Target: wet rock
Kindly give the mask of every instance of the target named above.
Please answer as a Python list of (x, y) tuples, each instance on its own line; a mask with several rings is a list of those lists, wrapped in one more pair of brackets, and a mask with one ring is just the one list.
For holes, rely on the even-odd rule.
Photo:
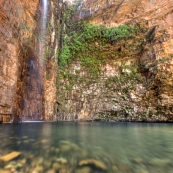
[(132, 161), (136, 163), (143, 163), (144, 162), (142, 158), (136, 157), (138, 158), (133, 159)]
[(17, 144), (20, 145), (21, 143), (21, 141), (17, 141)]
[(58, 143), (63, 144), (71, 144), (71, 142), (69, 141), (62, 140)]
[(26, 159), (22, 159), (24, 160), (20, 160), (19, 163), (24, 164), (22, 165), (26, 164)]
[(80, 150), (81, 156), (86, 157), (88, 155), (88, 151), (84, 149), (82, 149)]
[(17, 165), (17, 168), (22, 168), (23, 166), (23, 164), (21, 163), (17, 163), (16, 167)]
[(5, 162), (4, 164), (4, 162), (0, 160), (0, 168), (4, 167)]
[(28, 138), (28, 136), (24, 136), (21, 138), (26, 139)]
[(44, 139), (40, 141), (42, 142), (40, 143), (47, 143), (48, 141)]
[(11, 168), (10, 172), (11, 171), (13, 173), (17, 170), (16, 169), (15, 167)]
[(67, 159), (60, 157), (62, 158), (58, 158), (56, 161), (61, 164), (65, 164), (68, 163)]
[(34, 173), (43, 173), (44, 169), (42, 166), (39, 166), (35, 168), (33, 172)]
[(43, 158), (42, 157), (38, 159), (37, 163), (38, 165), (42, 165), (43, 163)]
[(114, 165), (115, 166), (112, 166), (113, 173), (117, 173), (118, 172), (118, 168)]
[(79, 146), (73, 143), (66, 141), (60, 141), (60, 150), (63, 152), (68, 152), (72, 150), (79, 150)]
[(4, 170), (9, 170), (11, 172), (15, 172), (16, 170), (16, 168), (17, 166), (13, 164), (10, 163), (4, 167)]
[(122, 171), (123, 172), (130, 172), (132, 170), (132, 166), (130, 165), (125, 164), (122, 164), (118, 165), (118, 170)]
[(136, 172), (145, 173), (150, 173), (148, 171), (142, 168), (139, 168), (139, 170), (138, 168)]
[(169, 165), (170, 163), (171, 165), (171, 161), (167, 159), (163, 159), (153, 158), (155, 159), (151, 159), (149, 163), (151, 165), (156, 166), (165, 167)]
[(36, 165), (36, 161), (34, 160), (32, 160), (31, 165), (31, 167), (35, 167)]
[(10, 161), (9, 164), (12, 165), (16, 165), (16, 161)]
[(69, 171), (65, 168), (63, 168), (59, 170), (59, 173), (69, 173)]
[(15, 152), (11, 152), (11, 153), (4, 156), (0, 158), (0, 160), (5, 161), (3, 162), (7, 162), (18, 157), (21, 153), (19, 152), (13, 151)]
[(44, 163), (43, 164), (46, 169), (49, 169), (51, 167), (52, 163), (51, 161), (44, 161)]
[(58, 170), (62, 167), (61, 166), (59, 163), (53, 163), (52, 168), (57, 171)]
[(46, 172), (47, 173), (55, 173), (57, 172), (53, 169), (51, 169)]
[(29, 140), (25, 140), (22, 142), (26, 143), (29, 143)]
[(9, 164), (5, 166), (4, 169), (6, 169), (10, 170), (15, 166), (13, 165)]
[(0, 173), (12, 173), (8, 170), (6, 170), (0, 169)]
[(27, 158), (32, 159), (34, 159), (35, 158), (33, 154), (32, 155), (31, 153), (27, 155)]
[(91, 168), (86, 166), (86, 167), (79, 168), (74, 172), (77, 173), (91, 173), (92, 169)]
[(102, 162), (97, 160), (91, 159), (85, 159), (87, 160), (83, 160), (79, 162), (79, 166), (90, 166), (90, 165), (100, 169), (103, 170), (107, 170), (107, 169), (106, 165)]
[(40, 173), (38, 171), (34, 170), (30, 170), (31, 173)]
[(61, 144), (60, 149), (62, 152), (67, 152), (71, 150), (71, 146), (69, 145), (62, 145)]
[(60, 151), (59, 147), (58, 149), (57, 147), (54, 151), (57, 153), (61, 152)]
[(50, 150), (50, 151), (54, 151), (55, 149), (55, 147), (51, 147)]
[(89, 157), (89, 154), (87, 150), (81, 149), (79, 150), (73, 151), (72, 155), (73, 155), (74, 158), (85, 158)]

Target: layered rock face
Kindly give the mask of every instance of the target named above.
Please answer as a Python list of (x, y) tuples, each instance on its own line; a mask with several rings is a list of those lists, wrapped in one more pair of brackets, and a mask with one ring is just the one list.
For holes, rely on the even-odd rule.
[[(19, 1), (21, 0), (13, 1), (9, 1), (1, 0), (0, 3), (0, 31), (0, 40), (1, 50), (0, 54), (1, 58), (0, 60), (1, 66), (0, 70), (1, 70), (0, 76), (1, 80), (0, 99), (0, 111), (1, 119), (3, 115), (3, 121), (9, 122), (13, 120), (14, 112), (14, 108), (17, 104), (16, 95), (17, 90), (17, 86), (21, 81), (20, 77), (22, 72), (23, 67), (22, 66), (25, 61), (23, 60), (24, 54), (24, 45), (32, 36), (32, 32), (35, 27), (36, 23), (34, 19), (35, 14), (37, 10), (37, 6), (39, 1), (32, 1), (29, 3), (26, 1)], [(17, 116), (22, 116), (18, 114)]]
[[(50, 77), (48, 81), (46, 78), (46, 67), (51, 61), (47, 62), (43, 60), (39, 57), (39, 47), (40, 42), (39, 35), (41, 23), (40, 19), (43, 12), (42, 3), (38, 0), (24, 1), (19, 0), (11, 1), (1, 0), (0, 3), (0, 72), (0, 121), (7, 122), (13, 122), (11, 121), (19, 122), (23, 120), (52, 120), (52, 117), (56, 91), (54, 78)], [(47, 90), (47, 85), (52, 86), (51, 90)], [(51, 113), (51, 117), (49, 116)]]
[(0, 17), (0, 40), (1, 44), (0, 55), (0, 111), (1, 117), (2, 119), (2, 115), (11, 115), (12, 113), (12, 109), (16, 87), (17, 75), (16, 70), (17, 72), (17, 59), (16, 59), (12, 57), (17, 57), (17, 53), (19, 53), (19, 47), (17, 43), (16, 45), (17, 39), (14, 38), (12, 41), (13, 30), (11, 26), (12, 24), (14, 27), (14, 23), (11, 23), (8, 16), (12, 14), (8, 11), (10, 10), (9, 8), (7, 12), (2, 11), (2, 7), (6, 3), (1, 1), (0, 4), (1, 4)]
[[(115, 120), (126, 121), (173, 121), (173, 115), (173, 58), (173, 0), (160, 0), (156, 1), (140, 0), (95, 1), (93, 2), (88, 0), (84, 4), (81, 11), (80, 16), (82, 19), (86, 19), (91, 25), (104, 25), (108, 27), (117, 27), (123, 24), (137, 24), (146, 29), (144, 33), (137, 36), (133, 39), (129, 39), (118, 41), (113, 41), (107, 50), (100, 49), (100, 51), (107, 51), (107, 62), (100, 68), (102, 69), (100, 75), (93, 79), (82, 67), (80, 62), (75, 62), (69, 70), (71, 74), (76, 75), (78, 79), (83, 78), (84, 82), (80, 82), (77, 79), (70, 91), (66, 86), (70, 84), (70, 79), (61, 80), (61, 83), (65, 83), (66, 85), (59, 88), (58, 102), (59, 106), (57, 119), (61, 120), (84, 119), (91, 119)], [(111, 58), (112, 54), (117, 54), (116, 58)], [(139, 44), (141, 38), (145, 41), (143, 43)]]
[[(173, 76), (172, 72), (173, 68), (173, 0), (149, 0), (121, 0), (111, 1), (99, 0), (95, 1), (89, 0), (85, 1), (78, 12), (80, 13), (74, 22), (77, 20), (85, 20), (93, 25), (103, 25), (109, 28), (114, 27), (118, 27), (124, 24), (138, 25), (146, 30), (138, 33), (134, 38), (116, 40), (112, 40), (104, 46), (97, 41), (90, 43), (96, 46), (98, 58), (100, 61), (100, 56), (104, 55), (104, 63), (99, 64), (101, 70), (97, 76), (91, 76), (79, 60), (73, 61), (70, 66), (65, 69), (63, 73), (64, 77), (60, 77), (56, 82), (57, 73), (57, 69), (55, 64), (59, 48), (63, 47), (62, 34), (64, 37), (64, 33), (59, 30), (64, 21), (62, 9), (63, 3), (55, 0), (49, 1), (49, 11), (48, 15), (49, 21), (47, 25), (48, 33), (46, 39), (46, 61), (40, 60), (38, 55), (40, 43), (39, 35), (40, 27), (40, 20), (43, 10), (40, 0), (23, 1), (19, 0), (12, 1), (0, 0), (0, 121), (11, 122), (14, 120), (18, 122), (22, 120), (72, 120), (91, 119), (139, 121), (172, 121), (173, 115)], [(56, 118), (54, 115), (54, 109), (56, 113)]]

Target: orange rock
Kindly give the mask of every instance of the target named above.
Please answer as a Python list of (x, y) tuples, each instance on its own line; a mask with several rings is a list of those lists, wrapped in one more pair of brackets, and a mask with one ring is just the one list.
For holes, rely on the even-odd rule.
[(10, 173), (10, 171), (8, 170), (4, 170), (0, 169), (0, 172), (3, 173)]
[(82, 160), (79, 162), (79, 166), (87, 166), (92, 165), (98, 168), (103, 170), (107, 170), (107, 169), (106, 165), (102, 162), (97, 160), (91, 159), (85, 159), (87, 160)]
[(2, 157), (0, 159), (1, 160), (5, 162), (9, 161), (19, 156), (21, 153), (19, 152), (13, 151), (15, 152), (13, 152)]

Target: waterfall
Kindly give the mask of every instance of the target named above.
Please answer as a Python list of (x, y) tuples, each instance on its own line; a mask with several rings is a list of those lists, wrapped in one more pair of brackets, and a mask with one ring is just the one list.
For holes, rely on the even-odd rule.
[(26, 67), (24, 71), (26, 75), (25, 80), (25, 91), (23, 96), (22, 105), (22, 120), (23, 122), (28, 121), (38, 121), (43, 120), (45, 119), (44, 102), (44, 79), (45, 65), (44, 60), (46, 45), (46, 36), (47, 22), (48, 4), (48, 0), (42, 0), (41, 3), (42, 8), (40, 22), (38, 21), (37, 25), (39, 26), (39, 34), (38, 32), (39, 37), (38, 41), (36, 45), (36, 53), (32, 52), (33, 51), (28, 48), (28, 52), (30, 52), (30, 54), (26, 59), (25, 65)]
[(43, 8), (42, 23), (42, 24), (41, 28), (42, 26), (41, 31), (41, 36), (44, 40), (45, 39), (46, 31), (47, 17), (48, 4), (48, 0), (42, 0)]
[(40, 36), (41, 40), (40, 41), (40, 45), (39, 50), (40, 48), (39, 52), (40, 62), (41, 66), (43, 66), (43, 60), (45, 59), (44, 55), (45, 57), (45, 49), (46, 33), (47, 18), (48, 4), (48, 0), (42, 0), (42, 5), (43, 9), (41, 21), (41, 27)]
[(82, 10), (83, 2), (80, 2), (79, 6), (78, 6), (77, 10), (79, 14), (79, 20), (82, 19)]
[(47, 0), (43, 0), (43, 21), (42, 26), (44, 29), (45, 31), (47, 19), (47, 12), (48, 4)]

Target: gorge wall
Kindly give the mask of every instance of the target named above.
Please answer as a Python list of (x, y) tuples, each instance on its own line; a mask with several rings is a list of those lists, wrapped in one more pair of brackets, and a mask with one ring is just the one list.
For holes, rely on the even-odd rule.
[[(41, 29), (40, 27), (41, 23), (41, 16), (43, 12), (42, 1), (36, 0), (29, 1), (27, 0), (23, 1), (19, 0), (11, 1), (1, 0), (0, 3), (0, 120), (4, 122), (19, 122), (27, 120), (52, 120), (53, 111), (52, 107), (53, 107), (55, 101), (56, 91), (55, 85), (54, 76), (51, 76), (48, 81), (46, 77), (46, 72), (47, 66), (50, 66), (52, 60), (49, 55), (49, 59), (43, 61), (43, 57), (39, 57), (39, 52), (41, 39), (39, 34)], [(48, 17), (51, 17), (52, 14), (51, 9), (51, 4), (49, 4), (49, 12)], [(52, 33), (48, 33), (51, 35), (47, 39), (46, 45), (49, 41)]]
[[(39, 58), (40, 45), (43, 44), (39, 34), (41, 31), (41, 17), (43, 13), (42, 1), (36, 0), (18, 0), (12, 1), (0, 0), (0, 121), (9, 122), (19, 122), (27, 120), (56, 120), (60, 121), (81, 120), (143, 121), (172, 121), (173, 117), (173, 46), (173, 0), (114, 0), (95, 0), (97, 1), (87, 0), (82, 3), (77, 1), (77, 10), (73, 13), (70, 3), (54, 0), (48, 1), (47, 27), (44, 57)], [(89, 25), (80, 26), (79, 22), (89, 23)], [(69, 45), (73, 46), (73, 49), (67, 49)], [(116, 27), (120, 29), (110, 29)], [(88, 29), (92, 31), (88, 33)], [(82, 36), (82, 32), (86, 34)]]
[[(57, 95), (58, 104), (57, 115), (57, 120), (98, 120), (129, 121), (172, 121), (173, 119), (173, 67), (173, 0), (167, 0), (150, 1), (146, 0), (125, 0), (109, 1), (99, 0), (95, 1), (89, 0), (82, 5), (79, 16), (75, 20), (84, 20), (92, 25), (111, 27), (118, 27), (124, 24), (129, 25), (138, 25), (144, 31), (137, 31), (135, 36), (130, 38), (113, 39), (103, 45), (97, 35), (89, 45), (94, 47), (95, 51), (90, 54), (86, 54), (85, 59), (76, 58), (69, 67), (69, 69), (62, 73), (59, 78), (59, 85)], [(99, 65), (100, 70), (94, 77), (92, 72)], [(74, 56), (81, 56), (81, 50), (75, 50), (79, 53)], [(98, 58), (89, 59), (90, 55), (96, 56)], [(104, 63), (101, 62), (102, 57), (104, 57)], [(100, 39), (104, 33), (101, 33)], [(87, 67), (88, 64), (91, 68)], [(88, 63), (87, 65), (83, 63)]]
[[(0, 110), (1, 120), (3, 117), (4, 121), (12, 121), (13, 119), (13, 111), (15, 103), (15, 99), (17, 88), (17, 82), (19, 74), (19, 69), (21, 69), (21, 65), (19, 61), (20, 57), (22, 60), (21, 49), (21, 40), (22, 38), (18, 36), (20, 27), (20, 25), (25, 19), (30, 20), (31, 24), (31, 28), (33, 25), (32, 17), (27, 18), (27, 15), (31, 16), (30, 15), (35, 13), (36, 11), (36, 4), (32, 3), (33, 13), (25, 12), (24, 7), (24, 6), (29, 7), (31, 6), (25, 2), (24, 4), (20, 1), (7, 1), (1, 0), (0, 3), (0, 26), (0, 33), (1, 51), (0, 53), (1, 59), (0, 58), (1, 67), (0, 69), (1, 71), (0, 75), (1, 77), (0, 101)], [(21, 35), (26, 34), (24, 33), (20, 33)]]

